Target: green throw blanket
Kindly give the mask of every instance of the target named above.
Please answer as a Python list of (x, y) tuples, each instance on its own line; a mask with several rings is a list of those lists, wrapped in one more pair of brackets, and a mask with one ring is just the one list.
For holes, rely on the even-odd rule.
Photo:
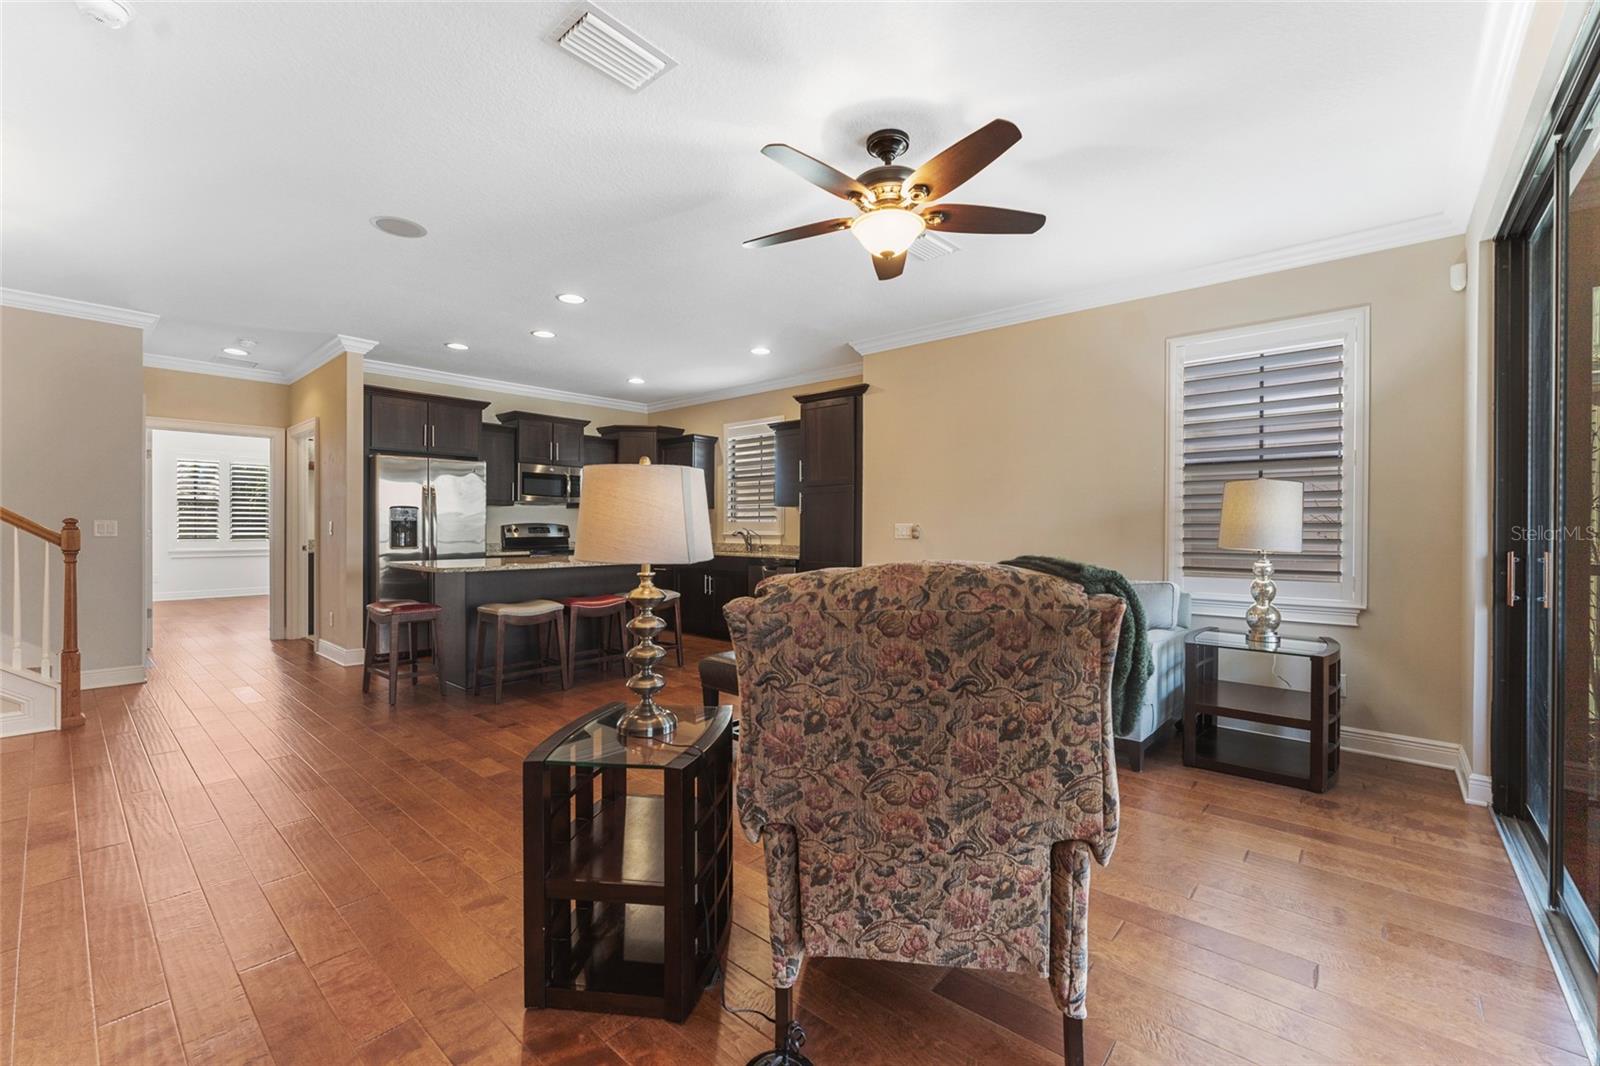
[(1117, 735), (1132, 733), (1147, 684), (1154, 670), (1142, 604), (1128, 580), (1119, 572), (1097, 566), (1044, 556), (1022, 556), (1005, 561), (1001, 564), (1050, 574), (1080, 585), (1088, 595), (1109, 594), (1120, 597), (1127, 604), (1122, 620), (1113, 674), (1112, 699), (1112, 716)]

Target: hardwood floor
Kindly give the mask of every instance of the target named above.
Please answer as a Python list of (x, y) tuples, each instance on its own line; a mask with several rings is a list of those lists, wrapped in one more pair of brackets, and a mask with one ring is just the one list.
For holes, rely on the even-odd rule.
[[(313, 657), (303, 643), (268, 642), (264, 599), (157, 604), (155, 668), (147, 685), (85, 692), (86, 729), (0, 741), (0, 1063), (336, 1063), (741, 1064), (770, 1044), (762, 1019), (723, 1011), (712, 988), (687, 1023), (521, 1008), (520, 759), (551, 730), (621, 691), (619, 678), (588, 675), (572, 691), (518, 684), (500, 707), (418, 688), (391, 710), (380, 693), (362, 697), (358, 672)], [(1087, 1052), (1092, 1064), (1206, 1063), (1583, 1063), (1583, 1051), (1486, 810), (1464, 806), (1449, 773), (1348, 755), (1338, 788), (1319, 796), (1182, 768), (1170, 743), (1138, 774), (1122, 774), (1123, 832), (1110, 868), (1093, 872)], [(1058, 1063), (1062, 1025), (1041, 979), (890, 964), (813, 959), (804, 969), (797, 1005), (815, 1064), (923, 1063)], [(726, 996), (731, 1005), (771, 1011), (763, 862), (740, 834)], [(669, 670), (668, 702), (697, 698), (693, 661), (715, 645), (691, 640), (689, 668)]]

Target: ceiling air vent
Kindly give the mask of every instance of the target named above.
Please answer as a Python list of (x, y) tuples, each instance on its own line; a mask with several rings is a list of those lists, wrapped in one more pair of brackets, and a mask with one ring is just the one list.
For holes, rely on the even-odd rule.
[(929, 232), (925, 232), (912, 243), (909, 252), (910, 256), (922, 261), (934, 260), (946, 257), (959, 251), (959, 246), (939, 235)]
[(634, 32), (624, 27), (611, 16), (590, 5), (585, 5), (574, 20), (558, 33), (556, 42), (560, 48), (633, 91), (637, 91), (677, 64), (672, 59)]

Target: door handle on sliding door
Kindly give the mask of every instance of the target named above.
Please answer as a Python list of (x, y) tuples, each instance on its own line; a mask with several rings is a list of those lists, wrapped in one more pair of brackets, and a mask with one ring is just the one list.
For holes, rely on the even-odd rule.
[(1552, 556), (1551, 552), (1546, 551), (1541, 554), (1541, 575), (1542, 593), (1538, 599), (1541, 605), (1547, 610), (1553, 609), (1553, 579)]
[(1521, 598), (1517, 591), (1517, 577), (1518, 557), (1516, 551), (1507, 551), (1506, 556), (1506, 575), (1504, 597), (1505, 606), (1514, 607), (1519, 603)]

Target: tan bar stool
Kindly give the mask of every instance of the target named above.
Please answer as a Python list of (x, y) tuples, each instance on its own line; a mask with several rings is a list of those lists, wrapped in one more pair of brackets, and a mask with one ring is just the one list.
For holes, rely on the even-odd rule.
[[(613, 594), (568, 597), (561, 600), (567, 611), (569, 641), (567, 651), (569, 673), (582, 665), (598, 665), (608, 674), (611, 662), (622, 662), (627, 648), (627, 638), (624, 626), (627, 603), (622, 595)], [(580, 620), (593, 619), (600, 623), (597, 629), (598, 641), (596, 647), (579, 651)], [(613, 652), (609, 649), (614, 619), (618, 650)]]
[[(653, 609), (655, 616), (666, 619), (667, 611), (671, 613), (672, 628), (674, 633), (674, 641), (663, 642), (661, 637), (665, 635), (665, 629), (655, 638), (658, 645), (676, 650), (676, 664), (681, 668), (684, 664), (683, 632), (680, 605), (680, 595), (677, 591), (662, 589), (663, 601)], [(627, 616), (631, 620), (639, 611), (629, 602)], [(633, 639), (631, 631), (629, 637), (630, 644)]]
[[(429, 668), (438, 679), (441, 697), (445, 694), (445, 684), (434, 623), (442, 615), (442, 607), (436, 604), (405, 600), (378, 600), (366, 606), (366, 636), (362, 680), (362, 692), (369, 692), (371, 676), (375, 673), (388, 680), (388, 701), (391, 706), (396, 703), (396, 686), (400, 669), (409, 663), (412, 686), (418, 681), (417, 626), (426, 624), (429, 655)], [(386, 629), (388, 638), (388, 652), (380, 658), (377, 649), (380, 625)], [(399, 640), (401, 626), (405, 627), (407, 655), (402, 659)]]
[[(484, 643), (489, 621), (493, 623), (495, 636), (495, 656), (492, 670), (495, 704), (501, 702), (504, 681), (545, 675), (551, 671), (559, 671), (562, 689), (571, 688), (571, 666), (568, 656), (568, 639), (562, 604), (551, 600), (537, 599), (515, 603), (490, 603), (479, 606), (474, 617), (476, 653), (470, 668), (473, 696), (479, 693), (484, 666)], [(540, 659), (528, 664), (514, 664), (514, 673), (507, 674), (504, 666), (507, 626), (532, 628), (530, 639)], [(555, 656), (550, 656), (540, 639), (554, 636)]]

